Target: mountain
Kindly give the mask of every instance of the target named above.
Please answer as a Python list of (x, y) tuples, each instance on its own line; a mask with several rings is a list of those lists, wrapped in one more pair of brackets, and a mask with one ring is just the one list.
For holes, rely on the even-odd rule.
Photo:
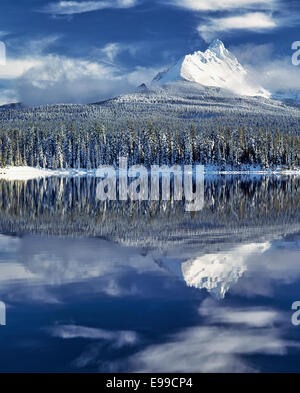
[(159, 73), (153, 80), (153, 84), (164, 85), (171, 82), (184, 81), (195, 82), (204, 86), (224, 89), (241, 96), (260, 96), (266, 98), (270, 98), (271, 94), (261, 86), (257, 85), (255, 81), (251, 80), (245, 68), (241, 65), (236, 57), (226, 49), (222, 41), (216, 39), (205, 52), (197, 51), (192, 54), (187, 55), (183, 57), (172, 67), (168, 71)]
[(117, 130), (122, 130), (128, 121), (137, 129), (143, 130), (151, 123), (157, 130), (176, 129), (189, 129), (193, 124), (200, 133), (216, 130), (221, 126), (235, 130), (241, 125), (250, 129), (255, 133), (259, 127), (277, 129), (283, 133), (298, 134), (300, 127), (300, 110), (292, 105), (288, 106), (279, 101), (258, 97), (239, 96), (225, 89), (214, 87), (207, 87), (195, 82), (183, 81), (178, 81), (160, 86), (142, 86), (135, 92), (89, 105), (70, 104), (64, 105), (51, 105), (35, 107), (21, 107), (7, 106), (0, 109), (0, 128), (5, 129), (9, 123), (9, 128), (27, 129), (29, 124), (33, 124), (37, 127), (49, 130), (57, 128), (64, 124), (75, 123), (76, 127), (85, 129), (94, 126), (96, 122), (109, 130), (113, 126)]
[(188, 129), (193, 125), (201, 133), (219, 129), (220, 126), (234, 130), (241, 126), (257, 131), (260, 127), (280, 130), (280, 132), (299, 135), (300, 125), (300, 110), (295, 101), (297, 97), (291, 94), (287, 97), (277, 95), (274, 99), (270, 99), (270, 93), (251, 81), (247, 72), (234, 55), (229, 52), (220, 40), (215, 40), (205, 52), (196, 52), (183, 58), (167, 71), (158, 74), (151, 85), (142, 84), (130, 93), (88, 105), (72, 104), (49, 105), (36, 107), (25, 107), (20, 104), (13, 104), (0, 107), (0, 128), (9, 125), (16, 128), (27, 128), (28, 124), (34, 124), (38, 127), (47, 129), (60, 127), (62, 122), (75, 123), (79, 127), (93, 127), (96, 121), (110, 130), (112, 126), (117, 130), (122, 130), (129, 120), (137, 129), (144, 130), (148, 124), (152, 124), (157, 130), (176, 129)]
[(19, 103), (10, 103), (8, 104), (2, 105), (0, 106), (0, 110), (7, 110), (22, 109), (24, 107), (23, 104)]

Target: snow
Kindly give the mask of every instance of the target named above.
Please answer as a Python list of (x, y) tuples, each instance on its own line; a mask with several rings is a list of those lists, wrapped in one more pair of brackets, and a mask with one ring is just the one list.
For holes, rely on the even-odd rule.
[(205, 52), (197, 51), (192, 54), (187, 55), (183, 57), (172, 67), (167, 72), (158, 74), (153, 80), (153, 84), (164, 85), (168, 83), (183, 80), (197, 83), (205, 86), (225, 89), (235, 94), (243, 96), (260, 96), (266, 98), (270, 98), (271, 94), (261, 86), (257, 85), (255, 81), (251, 80), (246, 70), (239, 62), (237, 58), (226, 49), (222, 41), (216, 39)]
[[(91, 176), (98, 177), (97, 173), (98, 169), (60, 169), (54, 170), (23, 166), (8, 166), (8, 167), (0, 169), (0, 179), (11, 180), (26, 180), (56, 176), (61, 177), (78, 177)], [(220, 170), (219, 166), (208, 165), (204, 167), (205, 176), (224, 175), (277, 175), (300, 176), (300, 168), (292, 169), (284, 169), (279, 167), (275, 169), (264, 170), (258, 167), (250, 166), (248, 168), (241, 170), (232, 169), (228, 167), (224, 170)], [(128, 174), (127, 171), (119, 171), (119, 175), (125, 176)], [(153, 169), (152, 173), (156, 173)]]
[(219, 300), (224, 299), (226, 294), (234, 284), (238, 282), (241, 277), (246, 273), (249, 268), (249, 264), (256, 260), (270, 250), (272, 245), (271, 241), (265, 241), (238, 245), (238, 246), (231, 247), (227, 250), (220, 251), (213, 253), (207, 253), (202, 251), (202, 255), (191, 257), (186, 260), (176, 259), (172, 259), (164, 257), (161, 260), (161, 266), (172, 272), (185, 281), (186, 285), (198, 289), (205, 289), (214, 297)]
[(242, 245), (237, 247), (230, 251), (213, 254), (206, 254), (195, 259), (182, 263), (181, 267), (184, 280), (188, 286), (206, 290), (219, 299), (223, 299), (232, 285), (237, 282), (247, 269), (246, 260), (251, 256), (256, 255), (260, 255), (270, 248), (271, 244), (268, 242), (264, 243), (255, 243)]
[(7, 180), (28, 180), (32, 179), (49, 177), (56, 176), (84, 176), (95, 175), (96, 170), (77, 169), (62, 169), (54, 170), (38, 168), (22, 166), (18, 166), (14, 167), (12, 166), (0, 169), (0, 178)]
[[(64, 177), (89, 176), (97, 176), (98, 169), (60, 169), (54, 170), (22, 166), (16, 167), (11, 166), (0, 169), (0, 178), (8, 180), (26, 180), (56, 176)], [(259, 168), (252, 167), (246, 170), (232, 170), (228, 169), (224, 170), (220, 170), (217, 166), (205, 166), (205, 174), (208, 175), (296, 175), (300, 176), (300, 169), (295, 169), (287, 170), (280, 168), (272, 170), (263, 170)], [(127, 171), (120, 171), (118, 175), (127, 175)], [(153, 173), (157, 173), (154, 170)]]

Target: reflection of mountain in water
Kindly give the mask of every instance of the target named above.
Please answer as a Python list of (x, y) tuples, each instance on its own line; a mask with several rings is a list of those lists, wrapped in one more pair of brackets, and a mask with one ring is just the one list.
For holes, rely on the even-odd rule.
[[(79, 282), (87, 286), (88, 291), (104, 292), (110, 296), (132, 296), (137, 293), (142, 293), (146, 290), (143, 275), (152, 275), (156, 277), (177, 277), (190, 287), (209, 292), (215, 299), (223, 299), (228, 292), (250, 295), (256, 294), (269, 296), (275, 283), (292, 283), (300, 279), (299, 253), (300, 247), (300, 234), (288, 236), (283, 239), (272, 242), (243, 244), (232, 246), (230, 250), (222, 247), (219, 252), (203, 254), (201, 246), (192, 248), (189, 255), (186, 249), (182, 256), (181, 247), (166, 251), (153, 250), (147, 253), (141, 253), (141, 249), (134, 247), (127, 247), (105, 240), (94, 238), (85, 239), (32, 236), (17, 237), (0, 235), (0, 294), (9, 293), (8, 286), (12, 285), (22, 292), (21, 296), (23, 300), (22, 283), (29, 286), (43, 285), (43, 290), (31, 291), (27, 295), (37, 300), (50, 303), (59, 302), (58, 293), (53, 288)], [(148, 292), (152, 297), (153, 287)], [(177, 258), (171, 255), (177, 254)], [(170, 283), (175, 281), (171, 278)]]
[(200, 289), (205, 289), (218, 299), (222, 299), (228, 291), (239, 279), (247, 269), (247, 258), (255, 256), (259, 257), (272, 245), (269, 243), (252, 243), (250, 244), (244, 244), (224, 252), (214, 253), (201, 255), (190, 259), (186, 261), (178, 260), (170, 260), (162, 258), (159, 262), (159, 265), (181, 277), (185, 281), (188, 286)]
[(219, 245), (236, 241), (265, 240), (300, 230), (300, 216), (299, 209), (300, 197), (298, 192), (300, 180), (296, 178), (261, 177), (254, 179), (240, 176), (220, 177), (205, 180), (205, 205), (201, 211), (192, 213), (185, 211), (183, 201), (161, 202), (101, 202), (96, 199), (96, 189), (98, 180), (94, 178), (51, 178), (24, 182), (20, 181), (0, 181), (0, 232), (5, 233), (39, 233), (51, 235), (104, 237), (124, 244), (150, 248), (160, 248), (169, 249), (175, 246), (180, 246), (182, 256), (186, 252), (190, 259), (194, 247), (199, 257), (199, 248), (203, 248), (203, 253), (217, 251)]

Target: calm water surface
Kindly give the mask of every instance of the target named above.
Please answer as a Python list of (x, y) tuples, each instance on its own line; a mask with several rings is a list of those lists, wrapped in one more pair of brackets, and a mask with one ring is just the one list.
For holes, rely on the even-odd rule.
[(205, 206), (200, 212), (186, 212), (183, 202), (98, 202), (96, 196), (97, 178), (55, 178), (27, 181), (0, 181), (0, 299), (7, 307), (7, 325), (0, 327), (0, 372), (7, 372), (288, 372), (300, 372), (300, 328), (292, 324), (292, 303), (300, 299), (300, 178), (222, 176), (205, 180)]

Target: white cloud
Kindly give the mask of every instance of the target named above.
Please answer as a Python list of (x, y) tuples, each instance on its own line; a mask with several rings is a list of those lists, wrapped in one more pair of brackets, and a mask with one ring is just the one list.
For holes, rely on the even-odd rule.
[[(119, 280), (128, 268), (140, 274), (159, 271), (159, 267), (155, 263), (152, 255), (142, 256), (138, 249), (117, 245), (111, 246), (111, 242), (97, 239), (81, 239), (74, 242), (73, 239), (45, 238), (30, 236), (23, 239), (0, 236), (0, 275), (1, 287), (5, 285), (6, 277), (13, 277), (14, 268), (26, 273), (26, 280), (30, 276), (34, 280), (38, 280), (41, 285), (52, 286), (63, 285), (69, 283), (81, 283), (88, 279), (97, 279), (97, 291), (106, 293), (111, 296), (132, 295), (136, 293), (136, 289), (129, 283), (119, 285)], [(85, 249), (89, 248), (88, 259)], [(86, 259), (86, 263), (81, 262)]]
[(292, 50), (290, 56), (279, 56), (276, 53), (276, 49), (273, 44), (264, 44), (260, 45), (246, 44), (231, 48), (232, 52), (237, 56), (239, 60), (247, 69), (251, 78), (253, 78), (267, 89), (273, 92), (279, 91), (296, 90), (300, 90), (300, 67), (293, 66), (291, 57), (293, 52)]
[(109, 8), (128, 8), (133, 7), (137, 4), (138, 0), (105, 0), (101, 1), (62, 1), (55, 3), (51, 3), (46, 6), (39, 11), (56, 15), (70, 15), (96, 11)]
[(58, 337), (64, 339), (68, 339), (81, 338), (95, 340), (106, 340), (114, 342), (114, 346), (118, 347), (122, 347), (126, 345), (131, 345), (135, 344), (138, 340), (137, 334), (133, 331), (110, 331), (102, 329), (75, 325), (60, 325), (49, 329), (53, 337)]
[(59, 325), (48, 329), (48, 330), (53, 337), (57, 337), (63, 339), (84, 339), (93, 341), (92, 345), (88, 345), (84, 351), (73, 363), (75, 367), (83, 368), (90, 364), (97, 364), (102, 352), (102, 345), (104, 342), (109, 344), (115, 351), (121, 349), (126, 346), (134, 346), (140, 341), (137, 333), (133, 331), (111, 331), (102, 329), (76, 325)]
[(196, 11), (209, 11), (228, 10), (238, 8), (245, 8), (255, 6), (265, 6), (273, 4), (274, 0), (199, 0), (170, 0), (170, 3), (174, 5)]
[(244, 325), (250, 327), (255, 327), (260, 328), (267, 327), (271, 327), (282, 320), (282, 316), (274, 310), (263, 307), (244, 308), (234, 307), (220, 307), (219, 303), (218, 303), (211, 298), (208, 298), (203, 301), (199, 310), (200, 315), (207, 318), (209, 324), (217, 324)]
[(6, 65), (0, 67), (0, 79), (4, 79), (6, 80), (13, 79), (17, 78), (21, 76), (29, 70), (34, 67), (39, 67), (42, 63), (41, 59), (37, 58), (24, 58), (22, 59), (7, 59), (6, 64)]
[[(14, 94), (10, 90), (10, 95), (12, 95), (24, 104), (33, 105), (63, 103), (88, 103), (95, 102), (135, 90), (142, 83), (148, 83), (159, 70), (141, 67), (137, 67), (131, 71), (124, 71), (123, 69), (112, 64), (118, 53), (123, 50), (117, 44), (106, 47), (102, 52), (102, 63), (87, 60), (71, 58), (57, 55), (39, 55), (38, 53), (43, 48), (42, 44), (36, 44), (37, 54), (29, 57), (22, 57), (18, 59), (8, 59), (5, 66), (0, 67), (0, 80), (8, 81), (9, 80), (14, 81), (15, 89)], [(11, 102), (2, 97), (2, 104)]]
[(0, 106), (3, 105), (10, 103), (14, 103), (18, 102), (18, 96), (15, 90), (11, 89), (2, 89), (4, 90), (0, 90)]
[(163, 372), (171, 372), (175, 373), (182, 372), (194, 373), (203, 372), (249, 372), (256, 371), (243, 360), (242, 356), (247, 356), (257, 354), (284, 355), (289, 345), (298, 346), (294, 343), (288, 343), (279, 337), (280, 332), (272, 328), (268, 330), (253, 328), (255, 329), (248, 328), (244, 329), (230, 328), (226, 329), (221, 327), (205, 326), (187, 329), (180, 333), (170, 338), (169, 342), (159, 345), (153, 345), (133, 356), (131, 360), (132, 368), (134, 372), (148, 372), (152, 373)]
[(248, 29), (252, 30), (267, 29), (276, 27), (275, 21), (268, 15), (264, 13), (257, 12), (255, 13), (248, 13), (244, 15), (240, 16), (236, 16), (218, 19), (218, 24), (220, 29), (224, 30), (237, 29)]
[(263, 12), (253, 12), (242, 15), (238, 15), (220, 18), (211, 18), (208, 23), (203, 24), (199, 25), (197, 29), (200, 34), (204, 40), (209, 41), (216, 37), (219, 33), (231, 31), (236, 30), (247, 30), (259, 32), (263, 32), (263, 31), (276, 28), (277, 24), (275, 20), (269, 15)]
[(300, 68), (292, 65), (290, 56), (276, 60), (271, 60), (258, 67), (249, 68), (251, 73), (256, 76), (257, 80), (259, 80), (269, 89), (274, 92), (279, 91), (296, 90), (300, 91)]
[(186, 329), (170, 337), (166, 342), (156, 345), (152, 345), (133, 355), (129, 362), (131, 370), (135, 372), (171, 372), (175, 373), (182, 372), (194, 373), (205, 372), (248, 372), (259, 371), (251, 366), (246, 360), (249, 355), (286, 355), (288, 347), (299, 348), (298, 342), (282, 338), (285, 327), (286, 319), (285, 315), (270, 308), (224, 307), (210, 299), (206, 299), (201, 305), (199, 311), (204, 319), (201, 326)]
[[(98, 328), (93, 328), (75, 325), (57, 325), (59, 326), (52, 327), (48, 329), (52, 336), (64, 339), (74, 339), (79, 338), (88, 340), (92, 340), (92, 343), (87, 345), (83, 352), (72, 362), (75, 367), (84, 368), (89, 365), (93, 366), (101, 364), (102, 370), (104, 366), (102, 358), (102, 348), (103, 343), (110, 346), (111, 349), (115, 352), (129, 346), (134, 346), (140, 342), (139, 335), (134, 331), (111, 331)], [(107, 363), (105, 367), (109, 367), (109, 363)], [(113, 369), (105, 371), (113, 371)]]
[(27, 70), (17, 81), (17, 87), (21, 102), (28, 104), (75, 103), (89, 103), (98, 101), (109, 98), (124, 93), (129, 92), (134, 89), (140, 84), (149, 80), (155, 75), (156, 70), (151, 70), (139, 67), (130, 72), (123, 72), (118, 68), (112, 65), (107, 65), (80, 59), (74, 59), (56, 55), (49, 55), (44, 57), (39, 58), (39, 64)]
[[(14, 303), (30, 303), (34, 302), (50, 304), (59, 303), (64, 303), (64, 296), (56, 291), (56, 287), (76, 282), (85, 291), (85, 282), (89, 280), (88, 292), (105, 294), (110, 297), (133, 296), (145, 292), (142, 279), (140, 283), (134, 280), (128, 279), (124, 280), (129, 270), (133, 274), (142, 275), (147, 272), (156, 272), (160, 270), (151, 255), (142, 256), (139, 249), (117, 245), (111, 246), (111, 242), (97, 239), (75, 239), (44, 238), (32, 236), (28, 236), (24, 239), (7, 236), (0, 236), (0, 298), (5, 295), (7, 301)], [(15, 283), (24, 282), (21, 286)], [(86, 252), (88, 248), (88, 257)], [(12, 288), (16, 290), (7, 290)]]
[(30, 41), (23, 45), (18, 41), (10, 42), (17, 50), (18, 58), (8, 58), (5, 66), (0, 67), (0, 79), (6, 84), (10, 81), (9, 89), (4, 85), (1, 92), (2, 96), (1, 105), (15, 101), (30, 105), (65, 103), (92, 103), (133, 91), (142, 83), (147, 83), (154, 77), (159, 69), (150, 69), (137, 66), (129, 72), (121, 66), (115, 64), (116, 59), (120, 53), (126, 51), (133, 56), (141, 49), (140, 44), (131, 44), (109, 43), (104, 47), (92, 50), (92, 58), (98, 60), (88, 60), (50, 54), (43, 55), (47, 48), (58, 40), (60, 36), (49, 36)]
[[(224, 307), (219, 303), (207, 298), (202, 302), (199, 311), (202, 317), (201, 325), (185, 329), (166, 338), (163, 343), (151, 345), (144, 344), (143, 349), (121, 362), (110, 363), (103, 371), (103, 364), (101, 347), (97, 346), (97, 342), (92, 343), (73, 364), (78, 367), (84, 367), (88, 365), (99, 366), (99, 372), (113, 372), (146, 372), (154, 373), (161, 372), (186, 373), (213, 372), (249, 372), (260, 371), (255, 368), (246, 359), (252, 355), (262, 355), (281, 356), (287, 353), (288, 348), (299, 348), (299, 342), (282, 338), (288, 316), (269, 307)], [(52, 335), (64, 338), (73, 338), (78, 337), (111, 341), (118, 343), (120, 332), (111, 332), (100, 329), (94, 329), (72, 326), (60, 326), (52, 328)], [(142, 339), (136, 340), (136, 333), (132, 332), (129, 337), (133, 334), (130, 344), (143, 343)], [(128, 345), (128, 339), (124, 343)]]
[[(60, 36), (56, 35), (50, 35), (52, 36), (48, 36), (38, 39), (30, 40), (27, 44), (25, 48), (24, 49), (24, 45), (20, 44), (23, 45), (17, 49), (19, 49), (19, 53), (26, 53), (32, 55), (39, 55), (41, 54), (53, 44), (57, 42), (60, 38)], [(14, 42), (14, 47), (16, 50), (16, 45)]]
[(121, 45), (118, 43), (108, 43), (104, 48), (100, 50), (100, 53), (104, 55), (104, 57), (108, 59), (111, 62), (113, 62), (116, 58), (122, 51), (123, 50)]
[(276, 53), (275, 52), (275, 47), (273, 43), (268, 43), (257, 45), (251, 43), (247, 43), (242, 45), (234, 46), (229, 48), (232, 53), (237, 57), (242, 64), (247, 65), (251, 64), (254, 65), (265, 63), (267, 59), (275, 58)]
[(109, 63), (111, 64), (115, 62), (120, 54), (126, 52), (133, 57), (137, 55), (137, 52), (140, 52), (142, 57), (142, 54), (149, 45), (149, 43), (124, 43), (112, 42), (107, 44), (102, 48), (98, 49), (94, 49), (92, 52), (93, 55), (100, 59), (101, 62)]

